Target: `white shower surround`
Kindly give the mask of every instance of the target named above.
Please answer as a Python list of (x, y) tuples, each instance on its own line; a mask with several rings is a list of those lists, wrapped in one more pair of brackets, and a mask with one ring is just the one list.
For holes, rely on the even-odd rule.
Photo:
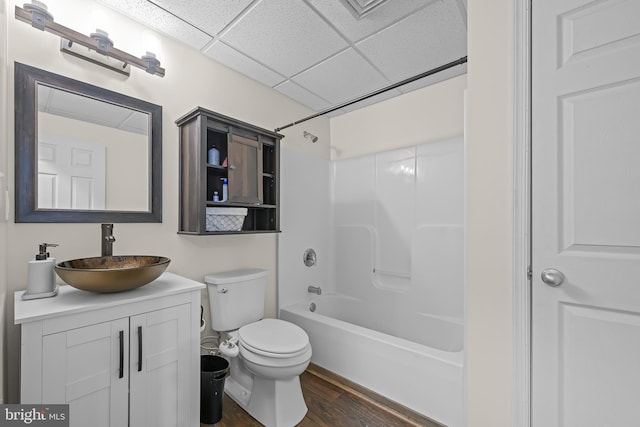
[[(333, 162), (311, 158), (284, 149), (282, 155), (282, 233), (279, 244), (279, 303), (282, 317), (300, 324), (307, 331), (316, 350), (312, 362), (368, 387), (417, 411), (452, 426), (461, 425), (462, 401), (462, 361), (464, 288), (464, 144), (460, 137)], [(313, 316), (306, 307), (313, 297), (307, 293), (307, 285), (321, 286), (324, 295), (330, 294), (331, 304), (318, 299), (317, 304), (325, 315)], [(318, 254), (318, 266), (307, 268), (302, 262), (302, 254), (307, 247), (313, 247)], [(390, 369), (399, 377), (396, 381), (374, 381), (380, 369)], [(405, 369), (374, 366), (384, 361), (398, 361)], [(361, 343), (342, 352), (328, 350), (345, 343)], [(436, 378), (440, 375), (447, 392), (439, 393)]]
[(388, 151), (356, 158), (333, 162), (332, 196), (334, 281), (336, 287), (331, 291), (369, 301), (372, 307), (393, 307), (395, 312), (422, 312), (462, 322), (464, 297), (464, 149), (462, 137)]

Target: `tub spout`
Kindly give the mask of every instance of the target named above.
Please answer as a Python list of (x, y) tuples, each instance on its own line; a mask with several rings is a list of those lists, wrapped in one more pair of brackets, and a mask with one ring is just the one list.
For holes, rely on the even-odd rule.
[(310, 293), (314, 293), (318, 295), (321, 295), (321, 288), (316, 286), (308, 286), (308, 292)]

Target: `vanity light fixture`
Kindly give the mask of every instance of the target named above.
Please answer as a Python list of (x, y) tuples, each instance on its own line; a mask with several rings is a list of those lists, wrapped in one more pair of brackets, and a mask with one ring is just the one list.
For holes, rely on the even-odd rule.
[(318, 137), (310, 133), (311, 132), (304, 131), (303, 134), (304, 137), (308, 139), (313, 143), (317, 142), (318, 141)]
[[(166, 74), (164, 68), (160, 67), (160, 62), (152, 52), (148, 52), (140, 58), (115, 48), (107, 32), (99, 29), (87, 36), (55, 22), (45, 3), (35, 0), (30, 3), (25, 3), (22, 8), (15, 6), (15, 18), (23, 22), (30, 24), (35, 28), (52, 33), (61, 37), (61, 50), (65, 52), (127, 75), (127, 69), (130, 65), (144, 70), (149, 73), (162, 77)], [(75, 44), (89, 48), (88, 52), (73, 47)], [(96, 51), (99, 55), (95, 55), (92, 51)]]

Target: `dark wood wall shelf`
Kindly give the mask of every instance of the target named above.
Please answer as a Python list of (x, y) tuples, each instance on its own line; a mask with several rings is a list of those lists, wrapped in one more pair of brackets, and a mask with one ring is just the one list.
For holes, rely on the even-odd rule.
[[(206, 235), (279, 232), (279, 180), (280, 142), (282, 135), (203, 108), (198, 107), (176, 120), (180, 133), (180, 175), (179, 234)], [(207, 208), (246, 208), (247, 214), (240, 230), (212, 230), (211, 224), (207, 225)], [(208, 163), (208, 152), (213, 146), (219, 151), (219, 164)], [(227, 180), (227, 200), (223, 198), (223, 180)], [(214, 202), (214, 194), (220, 199)]]

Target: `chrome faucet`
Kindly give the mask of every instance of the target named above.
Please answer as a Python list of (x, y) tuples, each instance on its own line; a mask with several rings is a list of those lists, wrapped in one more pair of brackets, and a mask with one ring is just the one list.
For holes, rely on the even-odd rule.
[(101, 224), (102, 229), (101, 250), (101, 256), (112, 256), (113, 252), (113, 244), (116, 240), (113, 234), (113, 224)]
[(316, 286), (308, 286), (308, 292), (310, 293), (314, 293), (318, 295), (321, 295), (321, 288)]

